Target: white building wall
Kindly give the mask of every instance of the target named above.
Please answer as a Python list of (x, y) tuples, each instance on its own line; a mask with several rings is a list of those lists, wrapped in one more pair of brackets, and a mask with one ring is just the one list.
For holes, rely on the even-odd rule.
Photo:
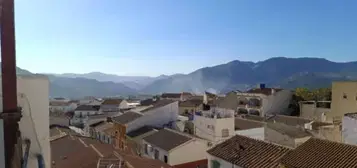
[[(27, 138), (31, 140), (31, 145), (29, 158), (28, 163), (28, 167), (38, 167), (37, 160), (35, 154), (42, 154), (44, 158), (45, 166), (49, 168), (51, 167), (50, 147), (49, 138), (49, 83), (48, 78), (42, 75), (20, 75), (17, 79), (18, 105), (23, 108), (22, 118), (19, 124), (22, 137), (25, 139)], [(2, 110), (2, 98), (0, 101)]]
[(256, 139), (261, 140), (265, 140), (264, 131), (264, 127), (260, 127), (262, 128), (256, 128), (244, 130), (236, 130), (235, 133), (237, 135), (241, 135)]
[(128, 124), (127, 125), (126, 133), (133, 131), (142, 127), (145, 126), (162, 127), (163, 125), (168, 123), (172, 121), (176, 121), (178, 117), (178, 110), (179, 112), (178, 106), (178, 102), (174, 102), (172, 103), (167, 105), (159, 108), (154, 109), (150, 111), (144, 112), (142, 117), (139, 118)]
[(342, 130), (343, 142), (348, 144), (357, 145), (357, 120), (353, 118), (345, 116), (343, 119), (342, 126)]
[[(144, 140), (143, 141), (143, 146), (144, 152), (143, 150), (143, 155), (148, 158), (155, 159), (155, 149), (159, 151), (159, 155), (158, 160), (162, 161), (163, 163), (164, 161), (164, 156), (170, 157), (169, 156), (168, 152), (160, 148), (153, 146)], [(150, 145), (150, 149), (149, 147), (148, 152), (146, 155), (145, 150), (145, 144)]]
[(206, 159), (206, 151), (208, 150), (207, 145), (204, 141), (198, 140), (195, 139), (195, 140), (189, 142), (177, 148), (170, 151), (169, 152), (168, 160), (168, 164), (172, 166), (182, 164), (200, 160)]
[[(228, 118), (221, 118), (219, 119), (209, 118), (202, 116), (195, 115), (193, 121), (194, 125), (194, 129), (195, 135), (201, 138), (214, 142), (218, 142), (222, 140), (227, 139), (234, 135), (235, 134), (234, 123), (235, 125), (234, 117)], [(229, 133), (229, 137), (222, 137), (222, 129), (228, 129)]]
[(263, 103), (262, 110), (264, 114), (286, 114), (287, 111), (292, 98), (293, 93), (289, 90), (282, 90), (280, 91), (275, 93), (269, 96), (268, 96), (263, 99)]
[(211, 161), (213, 161), (214, 160), (219, 162), (220, 164), (220, 168), (242, 168), (244, 167), (240, 167), (224, 160), (220, 158), (213, 156), (207, 153), (208, 164), (208, 168), (213, 168), (212, 165)]
[(82, 114), (83, 117), (86, 116), (92, 115), (99, 114), (99, 111), (87, 111), (77, 110), (74, 112), (76, 117), (78, 117)]
[(128, 109), (130, 107), (127, 101), (126, 100), (122, 100), (120, 104), (119, 103), (119, 108), (122, 109)]

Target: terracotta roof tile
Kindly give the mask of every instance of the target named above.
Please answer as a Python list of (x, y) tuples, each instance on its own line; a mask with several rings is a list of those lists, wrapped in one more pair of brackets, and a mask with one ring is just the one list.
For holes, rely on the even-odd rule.
[(281, 163), (287, 167), (285, 168), (353, 168), (357, 167), (357, 146), (344, 144), (320, 139), (312, 138), (307, 141), (283, 157)]
[(294, 138), (302, 138), (312, 136), (312, 135), (303, 129), (292, 126), (287, 125), (282, 123), (267, 123), (266, 127), (276, 131), (280, 133), (288, 136)]
[(261, 122), (253, 120), (249, 120), (241, 118), (235, 118), (235, 129), (238, 130), (243, 130), (257, 128), (264, 127), (266, 123), (265, 122)]
[(140, 112), (144, 113), (154, 109), (162, 107), (175, 102), (177, 101), (164, 99), (163, 100), (159, 100), (155, 102), (152, 106), (152, 107), (147, 108), (141, 111)]
[(76, 111), (97, 111), (100, 109), (98, 107), (90, 105), (82, 105), (78, 106), (75, 110)]
[(164, 93), (160, 96), (163, 98), (175, 98), (176, 99), (181, 97), (181, 93)]
[(202, 104), (203, 104), (203, 101), (201, 100), (194, 99), (190, 99), (182, 102), (179, 102), (179, 106), (182, 107), (197, 107)]
[(135, 112), (127, 112), (119, 116), (115, 117), (112, 118), (113, 122), (119, 123), (122, 124), (126, 124), (131, 122), (142, 116), (143, 115)]
[(240, 167), (251, 168), (276, 168), (279, 164), (280, 158), (290, 151), (290, 149), (280, 146), (269, 143), (263, 141), (250, 138), (243, 136), (237, 135), (217, 145), (211, 149), (207, 151), (210, 155), (220, 158), (236, 165)]
[(64, 102), (52, 101), (48, 104), (51, 106), (67, 106), (71, 104), (68, 102)]
[(175, 132), (175, 131), (167, 129), (162, 129), (157, 132), (143, 138), (145, 141), (152, 145), (162, 149), (166, 151), (169, 151), (191, 140), (192, 140), (192, 138)]
[(150, 159), (142, 157), (131, 155), (129, 155), (125, 153), (121, 152), (117, 152), (117, 153), (122, 159), (126, 161), (129, 166), (127, 167), (134, 168), (172, 168), (171, 166), (163, 162), (158, 160)]
[(311, 120), (299, 117), (291, 116), (280, 115), (276, 115), (268, 117), (263, 117), (252, 115), (242, 115), (242, 118), (244, 118), (252, 120), (268, 122), (274, 122), (283, 123), (287, 125), (294, 126), (298, 126), (296, 125), (303, 126), (308, 123), (310, 123), (313, 121)]
[[(95, 168), (99, 165), (104, 168), (108, 167), (112, 164), (116, 164), (117, 167), (112, 168), (118, 168), (118, 162), (121, 160), (125, 162), (121, 168), (166, 168), (170, 168), (170, 166), (160, 161), (156, 160), (138, 157), (133, 155), (128, 152), (117, 150), (110, 144), (102, 143), (94, 139), (84, 137), (76, 136), (68, 136), (51, 141), (51, 150), (52, 168)], [(119, 157), (115, 154), (118, 153), (125, 155), (124, 157)], [(127, 165), (133, 166), (129, 167)]]
[(103, 105), (118, 105), (124, 100), (122, 99), (107, 99), (103, 101), (102, 104)]

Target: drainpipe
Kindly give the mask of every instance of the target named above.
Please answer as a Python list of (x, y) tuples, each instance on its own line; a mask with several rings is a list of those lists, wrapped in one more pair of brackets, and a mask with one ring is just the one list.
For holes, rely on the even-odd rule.
[(2, 84), (3, 104), (3, 111), (0, 116), (4, 121), (4, 131), (5, 153), (5, 167), (10, 168), (19, 167), (21, 162), (19, 157), (15, 157), (15, 147), (18, 138), (16, 134), (19, 128), (18, 123), (21, 117), (20, 109), (17, 109), (17, 99), (16, 66), (15, 43), (14, 16), (14, 0), (0, 0), (1, 2), (1, 55)]

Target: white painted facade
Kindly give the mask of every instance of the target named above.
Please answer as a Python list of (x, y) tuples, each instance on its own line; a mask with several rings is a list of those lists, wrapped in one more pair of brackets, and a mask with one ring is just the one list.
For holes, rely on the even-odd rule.
[(87, 110), (77, 110), (74, 112), (74, 116), (78, 117), (82, 116), (83, 117), (92, 115), (96, 115), (101, 114), (99, 111)]
[(171, 103), (164, 106), (160, 107), (144, 112), (142, 117), (139, 118), (127, 124), (126, 133), (128, 133), (144, 126), (162, 127), (165, 124), (176, 121), (178, 117), (178, 112), (179, 110), (178, 105), (178, 101)]
[[(23, 117), (19, 123), (22, 139), (26, 139), (27, 138), (31, 140), (30, 155), (29, 153), (28, 167), (38, 167), (37, 160), (35, 154), (42, 154), (44, 159), (45, 167), (51, 167), (51, 158), (49, 138), (49, 111), (48, 113), (49, 105), (49, 82), (47, 77), (42, 75), (18, 75), (17, 80), (18, 101), (18, 105), (22, 108), (23, 112), (22, 113)], [(0, 101), (1, 105), (2, 110), (2, 97)], [(4, 151), (2, 149), (1, 153)], [(0, 153), (0, 158), (2, 155)]]
[(77, 104), (75, 103), (66, 103), (62, 105), (50, 105), (49, 110), (50, 108), (50, 112), (64, 112), (64, 113), (68, 112), (73, 111), (77, 108)]
[[(165, 155), (167, 158), (167, 164), (171, 165), (172, 166), (191, 162), (206, 159), (206, 152), (208, 149), (205, 141), (193, 138), (193, 139), (169, 151), (166, 151), (151, 144), (150, 144), (144, 140), (143, 141), (143, 149), (144, 151), (142, 152), (144, 156), (152, 159), (156, 159), (165, 162)], [(155, 158), (155, 151), (159, 152), (158, 153), (158, 158)], [(147, 151), (148, 153), (145, 152), (145, 148), (146, 144), (148, 148)]]
[[(227, 139), (235, 135), (235, 127), (234, 110), (218, 108), (212, 108), (208, 111), (202, 111), (202, 115), (197, 115), (196, 113), (193, 120), (194, 126), (194, 134), (199, 137), (210, 141), (214, 143)], [(218, 118), (217, 115), (221, 115), (221, 118)], [(228, 132), (228, 134), (225, 133)]]
[(237, 95), (239, 100), (244, 99), (250, 100), (251, 99), (257, 99), (259, 100), (261, 105), (259, 106), (251, 106), (247, 104), (245, 105), (239, 105), (238, 108), (239, 109), (241, 108), (247, 110), (248, 112), (249, 113), (254, 110), (258, 111), (260, 116), (262, 116), (274, 114), (285, 114), (288, 110), (289, 105), (291, 101), (293, 93), (289, 90), (283, 90), (276, 92), (274, 88), (273, 90), (272, 88), (271, 95), (267, 95), (258, 93), (251, 93), (237, 92)]
[(353, 117), (348, 116), (344, 116), (342, 123), (342, 134), (343, 142), (349, 144), (353, 145), (357, 145), (357, 119)]
[[(329, 108), (317, 107), (317, 103), (319, 102), (311, 101), (301, 101), (303, 102), (299, 102), (300, 110), (300, 117), (310, 119), (312, 120), (325, 122), (327, 119), (327, 113), (328, 115), (331, 111), (331, 109)], [(331, 101), (318, 101), (320, 102), (327, 103), (331, 103)]]
[(265, 140), (265, 134), (264, 136), (265, 128), (263, 127), (259, 128), (255, 128), (243, 130), (236, 130), (235, 133), (237, 135), (241, 135), (255, 139), (261, 140)]

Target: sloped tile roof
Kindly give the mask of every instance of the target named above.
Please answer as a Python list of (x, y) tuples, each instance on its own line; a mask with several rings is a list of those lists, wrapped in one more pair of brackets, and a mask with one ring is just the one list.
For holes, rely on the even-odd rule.
[(166, 151), (169, 151), (191, 140), (192, 140), (192, 138), (188, 136), (183, 135), (172, 130), (164, 129), (162, 129), (157, 132), (148, 136), (143, 138), (145, 141), (152, 145), (160, 148)]
[(103, 101), (102, 104), (103, 105), (118, 105), (124, 100), (122, 99), (107, 99)]
[(280, 158), (290, 151), (290, 149), (259, 140), (254, 139), (243, 136), (237, 135), (219, 144), (207, 151), (211, 155), (222, 159), (226, 161), (234, 164), (240, 167), (249, 168), (276, 168), (279, 164)]
[(164, 93), (160, 96), (163, 98), (176, 98), (176, 99), (181, 97), (181, 93)]
[(298, 147), (294, 150), (290, 152), (282, 158), (281, 163), (287, 168), (353, 168), (357, 167), (357, 146), (334, 142), (315, 138), (310, 138), (310, 139)]
[(238, 130), (244, 130), (248, 129), (259, 128), (264, 127), (266, 123), (253, 120), (249, 120), (241, 118), (235, 118), (235, 129)]
[(159, 108), (165, 106), (172, 103), (177, 102), (173, 100), (163, 99), (164, 100), (159, 100), (155, 102), (152, 106), (141, 111), (139, 111), (143, 113)]
[(291, 116), (279, 115), (275, 115), (268, 117), (263, 117), (252, 115), (244, 115), (241, 117), (251, 120), (253, 120), (267, 122), (274, 122), (283, 123), (287, 125), (294, 126), (303, 126), (308, 123), (310, 123), (313, 121), (311, 120), (299, 117)]
[(91, 105), (82, 105), (78, 106), (75, 110), (76, 111), (96, 111), (100, 110), (96, 107)]
[(202, 104), (203, 104), (203, 100), (191, 99), (181, 102), (179, 102), (179, 106), (182, 107), (196, 107)]
[(122, 124), (126, 124), (131, 122), (142, 116), (143, 115), (135, 112), (127, 112), (119, 116), (112, 118), (113, 122), (119, 123)]
[(312, 135), (303, 129), (292, 126), (287, 125), (282, 123), (267, 123), (266, 127), (276, 131), (280, 133), (288, 136), (292, 138), (300, 138), (312, 136)]

